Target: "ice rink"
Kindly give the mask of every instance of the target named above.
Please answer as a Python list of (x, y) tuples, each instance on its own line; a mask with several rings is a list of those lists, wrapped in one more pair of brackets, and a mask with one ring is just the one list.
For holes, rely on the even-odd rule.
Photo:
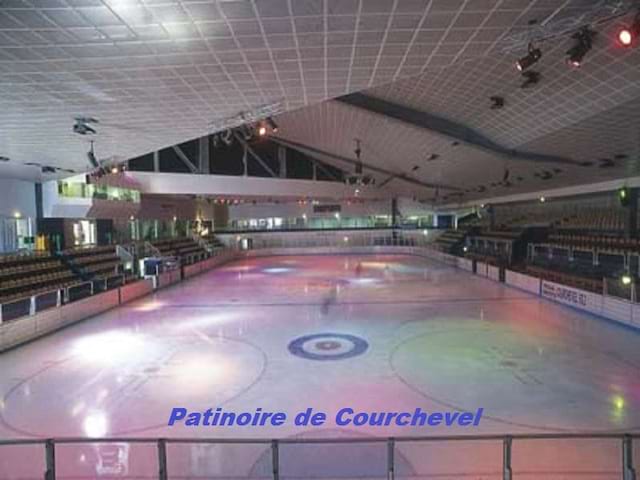
[[(488, 280), (419, 257), (375, 255), (367, 256), (303, 256), (255, 258), (236, 262), (0, 355), (0, 438), (91, 437), (196, 437), (219, 438), (351, 437), (543, 432), (640, 431), (640, 337), (638, 333)], [(217, 446), (171, 446), (171, 478), (263, 478), (271, 475), (268, 445)], [(72, 446), (58, 449), (59, 478), (150, 478), (156, 475), (154, 445)], [(290, 470), (282, 476), (311, 478), (316, 469), (327, 474), (321, 478), (385, 478), (384, 443), (350, 447), (326, 447), (323, 451), (332, 461), (320, 455), (306, 455), (314, 446), (291, 445), (281, 451), (281, 460)], [(173, 406), (198, 411), (221, 406), (225, 411), (283, 411), (291, 417), (309, 406), (329, 414), (325, 427), (166, 427)], [(336, 427), (332, 416), (344, 406), (359, 411), (436, 411), (485, 409), (479, 427)], [(44, 458), (39, 447), (0, 448), (0, 478), (41, 478)], [(428, 451), (417, 445), (401, 445), (396, 458), (398, 478), (421, 477), (443, 457), (437, 446)], [(603, 457), (580, 460), (580, 466), (600, 478), (617, 478), (618, 444), (600, 444), (596, 449)], [(484, 448), (475, 478), (500, 478), (500, 445)], [(445, 478), (462, 469), (467, 456), (481, 447), (459, 446), (455, 465), (432, 470)], [(573, 461), (584, 454), (561, 452), (554, 445), (546, 447), (547, 463)], [(16, 468), (16, 459), (31, 459)]]

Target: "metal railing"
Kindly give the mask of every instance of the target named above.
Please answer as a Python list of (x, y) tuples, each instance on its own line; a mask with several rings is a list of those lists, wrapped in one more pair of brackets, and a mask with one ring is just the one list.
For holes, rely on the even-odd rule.
[[(336, 438), (316, 438), (250, 439), (166, 438), (64, 438), (0, 440), (0, 452), (6, 447), (41, 446), (45, 469), (42, 475), (45, 480), (55, 480), (58, 466), (56, 459), (57, 448), (68, 445), (125, 444), (144, 444), (154, 446), (156, 451), (155, 465), (144, 465), (158, 473), (148, 477), (163, 480), (170, 480), (168, 467), (175, 458), (170, 458), (168, 445), (264, 445), (266, 454), (270, 457), (270, 479), (279, 480), (283, 464), (280, 453), (281, 448), (288, 445), (329, 445), (334, 447), (347, 444), (380, 444), (386, 447), (386, 480), (395, 480), (398, 465), (397, 456), (403, 452), (397, 450), (402, 444), (415, 443), (426, 445), (435, 443), (444, 444), (451, 442), (458, 444), (468, 442), (475, 446), (477, 453), (476, 463), (482, 463), (482, 455), (476, 442), (488, 442), (501, 449), (501, 465), (493, 465), (492, 468), (500, 469), (499, 477), (505, 480), (512, 480), (518, 478), (513, 466), (514, 454), (513, 450), (514, 444), (527, 441), (541, 442), (558, 440), (578, 442), (584, 440), (609, 440), (618, 442), (620, 449), (619, 463), (614, 473), (619, 472), (621, 480), (635, 480), (636, 476), (633, 458), (633, 440), (640, 438), (640, 434), (594, 433), (566, 434), (556, 434), (473, 435), (451, 436)], [(592, 471), (586, 471), (584, 477), (595, 478)], [(571, 478), (578, 478), (579, 471), (573, 470)], [(534, 478), (545, 478), (545, 473), (540, 473)], [(297, 455), (296, 460), (304, 463), (304, 459)], [(361, 463), (374, 459), (360, 458)], [(532, 451), (527, 450), (526, 455), (531, 458)], [(522, 476), (530, 477), (532, 472), (528, 472)], [(379, 451), (374, 455), (379, 462)], [(333, 460), (327, 457), (327, 466)], [(521, 455), (525, 455), (524, 450), (520, 450)], [(29, 459), (36, 464), (34, 457)], [(579, 455), (577, 459), (586, 459)], [(349, 478), (341, 474), (341, 478)], [(462, 447), (455, 447), (457, 451)], [(476, 472), (462, 472), (467, 474)]]
[(310, 248), (333, 247), (364, 247), (387, 246), (413, 246), (418, 247), (430, 245), (441, 232), (424, 230), (402, 231), (385, 230), (381, 231), (371, 230), (363, 231), (351, 230), (336, 232), (317, 232), (263, 233), (235, 235), (217, 235), (224, 243), (233, 248), (246, 249), (285, 248)]
[(121, 286), (125, 284), (125, 276), (121, 274), (117, 274), (102, 278), (74, 284), (67, 287), (42, 292), (35, 295), (18, 298), (12, 300), (4, 303), (0, 303), (0, 323), (18, 319), (27, 316), (32, 316), (43, 311), (53, 308), (61, 307), (63, 305), (89, 297), (95, 294)]

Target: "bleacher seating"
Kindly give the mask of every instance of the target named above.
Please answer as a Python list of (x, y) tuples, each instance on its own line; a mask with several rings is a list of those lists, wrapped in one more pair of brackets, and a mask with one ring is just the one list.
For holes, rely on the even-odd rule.
[(191, 263), (196, 257), (204, 257), (208, 255), (208, 252), (197, 242), (193, 239), (188, 237), (180, 237), (178, 238), (174, 238), (152, 241), (153, 246), (157, 248), (163, 256), (173, 256), (179, 258), (184, 263)]
[(525, 269), (526, 273), (539, 278), (549, 281), (597, 293), (602, 293), (603, 285), (603, 277), (595, 278), (598, 273), (592, 270), (588, 272), (584, 270), (579, 270), (571, 269), (567, 267), (563, 267), (557, 264), (544, 266), (540, 265), (528, 264)]
[(579, 234), (566, 234), (554, 233), (549, 235), (547, 243), (551, 246), (569, 247), (591, 249), (607, 250), (613, 252), (619, 252), (630, 251), (637, 252), (640, 247), (640, 239), (632, 238), (625, 238), (621, 236), (607, 235)]
[(460, 247), (465, 238), (467, 231), (460, 229), (456, 230), (452, 229), (449, 229), (444, 232), (436, 239), (434, 243), (436, 247), (441, 251), (448, 253), (455, 253), (456, 248)]
[(564, 229), (577, 229), (588, 230), (611, 231), (622, 231), (624, 228), (624, 211), (620, 209), (608, 208), (586, 208), (563, 220), (559, 226)]
[(25, 298), (42, 293), (67, 287), (81, 282), (74, 272), (59, 259), (54, 257), (48, 253), (34, 253), (32, 254), (13, 254), (0, 256), (0, 303), (7, 303), (18, 299)]
[(104, 278), (123, 273), (123, 267), (121, 259), (116, 253), (116, 247), (112, 245), (94, 247), (70, 249), (61, 252), (64, 257), (68, 259), (72, 267), (76, 268), (79, 272), (92, 278)]
[(206, 235), (201, 238), (206, 242), (213, 248), (224, 248), (224, 243), (220, 241), (218, 237), (214, 234), (210, 233)]

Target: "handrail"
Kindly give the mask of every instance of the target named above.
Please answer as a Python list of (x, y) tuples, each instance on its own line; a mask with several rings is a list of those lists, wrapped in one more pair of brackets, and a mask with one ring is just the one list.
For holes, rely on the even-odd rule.
[[(53, 289), (41, 292), (40, 292), (35, 295), (26, 296), (13, 299), (7, 302), (0, 302), (0, 306), (3, 305), (8, 305), (28, 300), (32, 298), (36, 298), (42, 296), (63, 290), (64, 288), (56, 288), (58, 289)], [(84, 282), (80, 282), (77, 284), (71, 285), (65, 288), (69, 288), (78, 285), (82, 284)]]
[(158, 450), (157, 461), (158, 479), (169, 480), (167, 467), (169, 454), (168, 444), (231, 444), (270, 445), (272, 468), (272, 480), (279, 480), (280, 464), (279, 446), (295, 444), (386, 444), (387, 472), (387, 480), (395, 480), (395, 446), (400, 443), (417, 442), (431, 443), (440, 442), (489, 441), (502, 443), (502, 480), (512, 480), (514, 476), (512, 466), (513, 444), (525, 440), (579, 440), (598, 439), (619, 440), (622, 452), (620, 457), (623, 480), (635, 480), (635, 470), (633, 462), (633, 440), (640, 438), (640, 433), (596, 432), (583, 432), (579, 433), (544, 433), (456, 435), (389, 437), (373, 437), (309, 438), (293, 437), (277, 439), (269, 438), (172, 438), (118, 437), (96, 438), (66, 437), (43, 439), (20, 439), (0, 440), (0, 448), (8, 446), (43, 445), (46, 469), (44, 478), (48, 480), (56, 480), (56, 466), (55, 451), (56, 445), (121, 443), (132, 444), (155, 444)]
[(533, 440), (566, 440), (615, 439), (622, 440), (626, 438), (640, 439), (640, 432), (579, 432), (575, 433), (559, 432), (557, 433), (486, 434), (458, 435), (436, 435), (389, 437), (384, 436), (372, 437), (289, 437), (276, 439), (267, 437), (245, 438), (240, 437), (222, 438), (149, 437), (64, 437), (16, 439), (0, 439), (0, 446), (26, 444), (44, 444), (47, 440), (59, 444), (100, 443), (154, 443), (161, 439), (167, 443), (206, 444), (269, 444), (275, 440), (282, 444), (370, 443), (385, 443), (391, 438), (397, 443), (410, 442), (475, 441), (494, 441), (509, 438), (514, 441)]
[(160, 250), (151, 243), (148, 241), (144, 241), (144, 247), (145, 251), (149, 251), (150, 252), (156, 257), (162, 257)]

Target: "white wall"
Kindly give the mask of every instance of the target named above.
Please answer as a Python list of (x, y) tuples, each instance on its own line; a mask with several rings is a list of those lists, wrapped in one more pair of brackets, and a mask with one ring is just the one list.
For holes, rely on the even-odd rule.
[(35, 183), (30, 181), (26, 181), (14, 179), (0, 178), (0, 217), (13, 217), (17, 211), (24, 219), (28, 217), (32, 218), (36, 218), (35, 187)]
[[(279, 198), (287, 197), (312, 198), (347, 198), (353, 195), (354, 187), (337, 182), (290, 179), (251, 177), (220, 175), (211, 175), (172, 173), (142, 172), (129, 172), (131, 180), (139, 184), (142, 193), (159, 194), (226, 196), (239, 196), (246, 195)], [(378, 198), (381, 193), (379, 189), (373, 188), (363, 188), (360, 197), (365, 198)]]
[[(229, 206), (229, 216), (230, 220), (257, 218), (265, 218), (274, 217), (289, 218), (300, 217), (305, 213), (309, 219), (314, 218), (333, 217), (334, 212), (314, 213), (314, 207), (311, 203), (301, 204), (297, 202), (277, 203), (247, 203)], [(374, 215), (391, 215), (391, 200), (386, 201), (356, 201), (352, 202), (338, 201), (322, 201), (318, 205), (341, 205), (341, 209), (340, 214), (345, 217), (358, 217)]]

